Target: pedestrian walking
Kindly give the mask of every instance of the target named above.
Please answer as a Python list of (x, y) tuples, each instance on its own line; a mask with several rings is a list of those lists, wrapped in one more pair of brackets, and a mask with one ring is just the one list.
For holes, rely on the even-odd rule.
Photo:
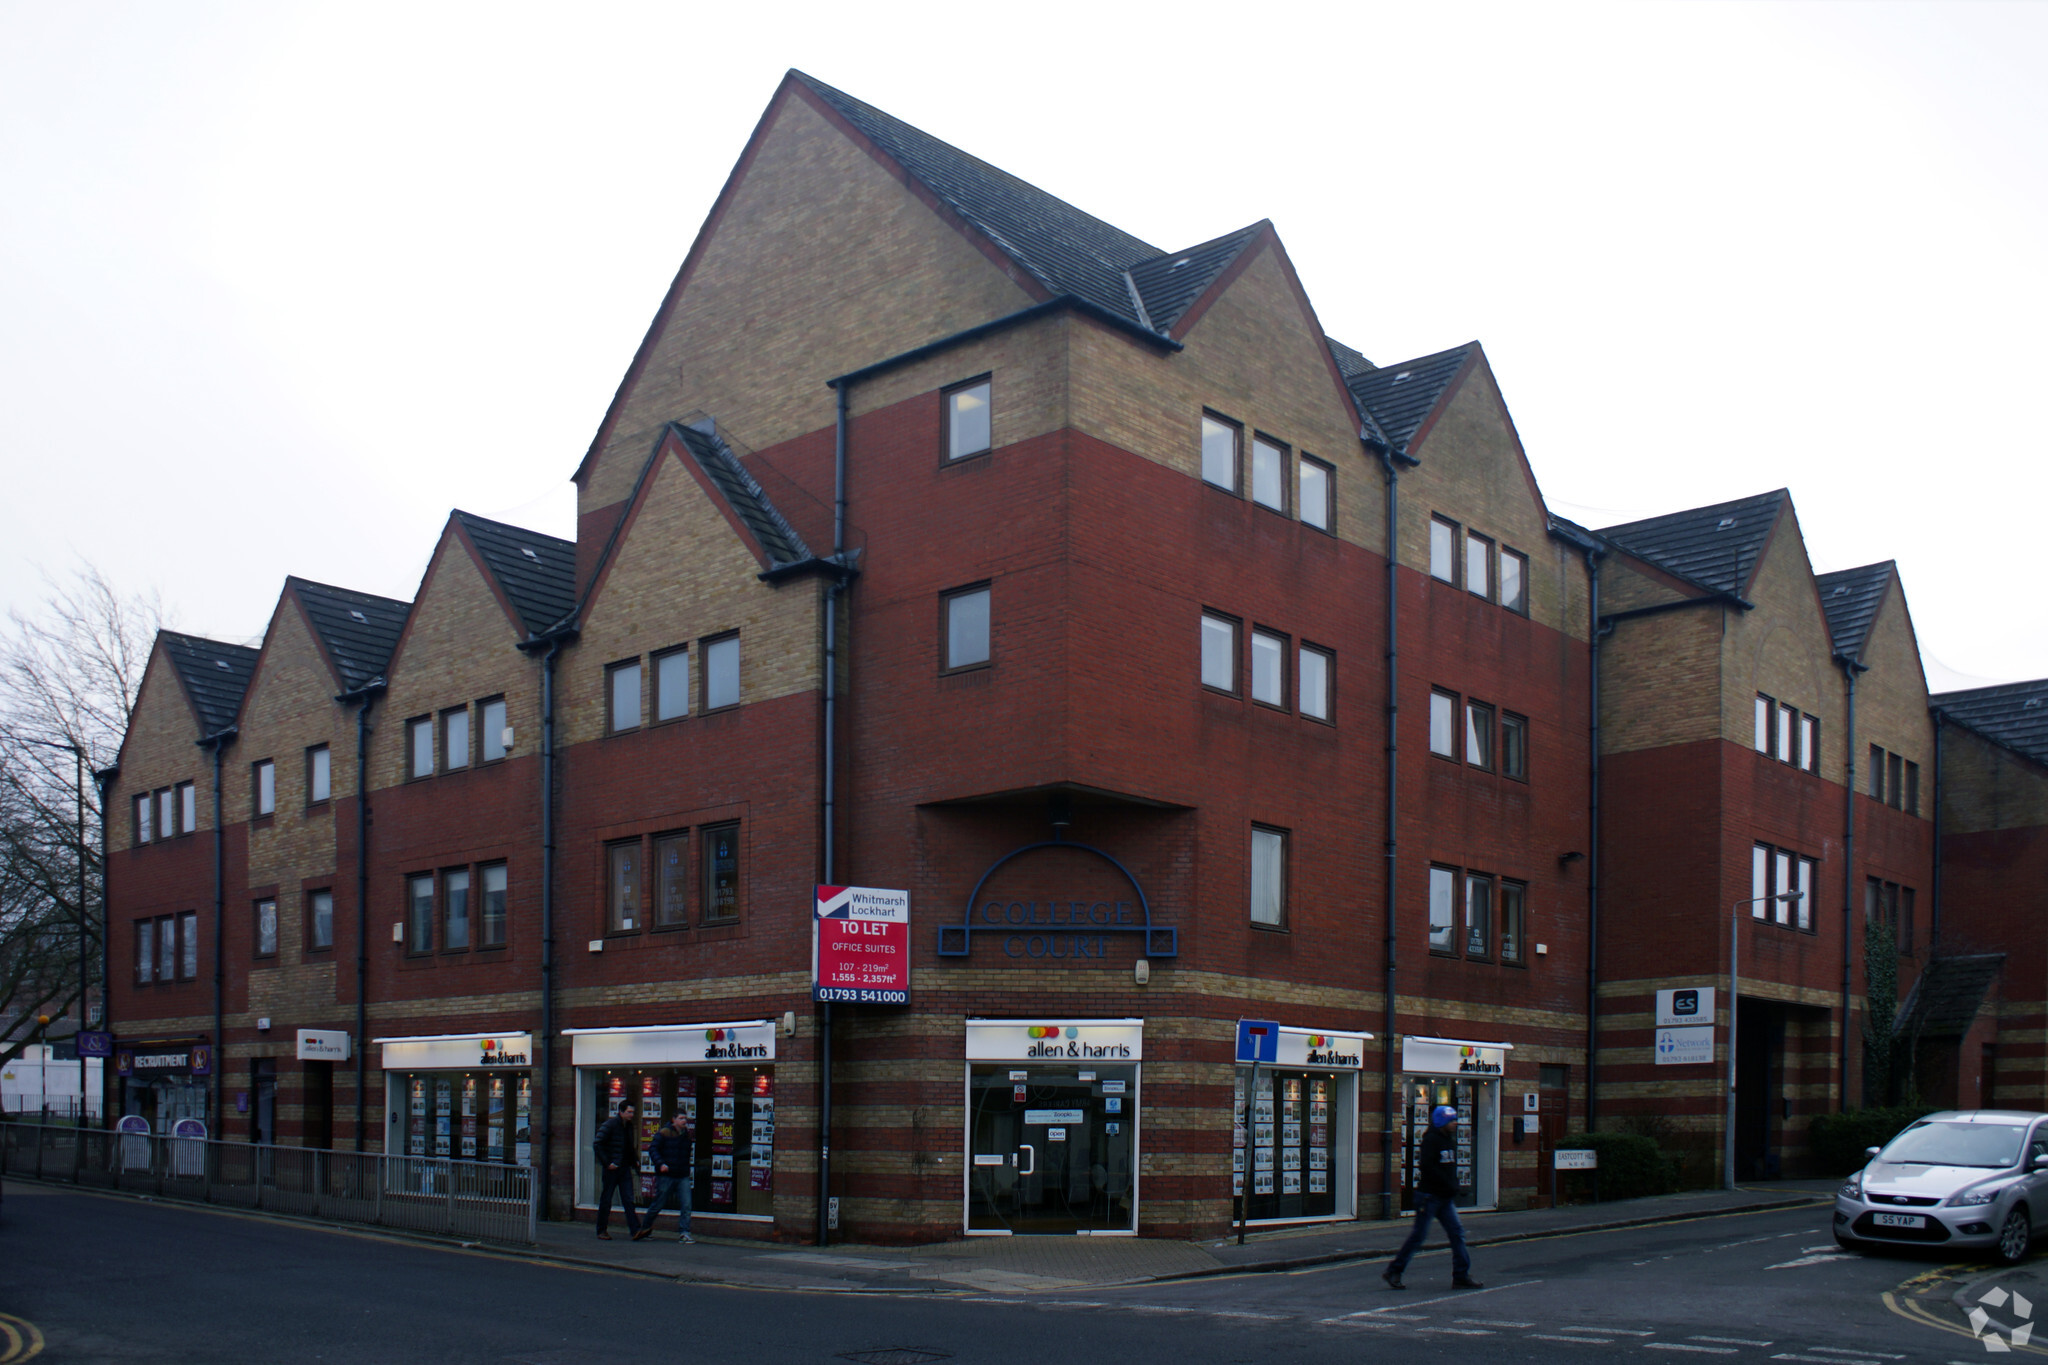
[(694, 1241), (690, 1231), (694, 1174), (694, 1140), (680, 1101), (669, 1125), (658, 1130), (650, 1142), (649, 1151), (655, 1166), (656, 1182), (652, 1200), (647, 1210), (647, 1226), (651, 1230), (657, 1215), (666, 1206), (672, 1191), (676, 1197), (679, 1211), (679, 1243), (690, 1244)]
[(601, 1187), (596, 1222), (596, 1237), (611, 1241), (607, 1227), (614, 1192), (619, 1196), (632, 1240), (641, 1240), (652, 1231), (652, 1219), (643, 1227), (636, 1213), (634, 1188), (638, 1178), (638, 1147), (635, 1130), (636, 1108), (630, 1103), (625, 1103), (597, 1129), (593, 1145), (601, 1175)]
[(1454, 1125), (1459, 1112), (1450, 1105), (1439, 1105), (1431, 1113), (1431, 1127), (1422, 1141), (1417, 1180), (1417, 1206), (1408, 1238), (1382, 1276), (1391, 1289), (1404, 1289), (1402, 1273), (1425, 1240), (1432, 1217), (1443, 1223), (1452, 1253), (1453, 1287), (1477, 1289), (1485, 1286), (1470, 1276), (1471, 1261), (1456, 1207), (1458, 1185)]

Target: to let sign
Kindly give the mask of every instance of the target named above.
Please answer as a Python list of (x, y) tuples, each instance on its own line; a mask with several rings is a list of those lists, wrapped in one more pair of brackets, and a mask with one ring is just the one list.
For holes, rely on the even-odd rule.
[(854, 1003), (908, 1004), (910, 966), (910, 919), (908, 891), (819, 885), (815, 888), (813, 1000)]

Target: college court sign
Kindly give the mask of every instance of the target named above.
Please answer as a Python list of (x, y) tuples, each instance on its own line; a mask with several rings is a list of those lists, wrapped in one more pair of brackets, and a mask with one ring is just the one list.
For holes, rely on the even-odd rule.
[[(1114, 935), (1139, 935), (1141, 955), (1148, 958), (1177, 957), (1177, 928), (1153, 924), (1145, 891), (1132, 873), (1117, 859), (1100, 848), (1059, 839), (1028, 844), (1000, 857), (986, 869), (969, 894), (961, 922), (938, 926), (937, 954), (941, 957), (969, 957), (977, 934), (986, 942), (992, 938), (1004, 957), (1050, 964), (1099, 966), (1106, 961)], [(998, 871), (1017, 859), (1044, 849), (1085, 853), (1108, 863), (1129, 884), (1134, 900), (1091, 900), (1059, 895), (1059, 888), (1048, 888), (1048, 899), (983, 899), (983, 890)]]

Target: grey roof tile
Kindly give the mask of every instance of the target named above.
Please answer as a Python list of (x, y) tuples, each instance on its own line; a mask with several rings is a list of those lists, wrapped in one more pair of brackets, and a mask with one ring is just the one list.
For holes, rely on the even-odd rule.
[(568, 616), (574, 607), (576, 543), (456, 510), (453, 515), (465, 531), (519, 619), (520, 627), (530, 636), (539, 635)]
[(298, 596), (315, 631), (340, 676), (344, 691), (353, 691), (383, 676), (411, 609), (410, 603), (290, 577), (286, 586)]
[(672, 427), (694, 458), (769, 556), (771, 570), (807, 562), (815, 557), (798, 532), (781, 513), (710, 422), (688, 425), (677, 423)]
[(1267, 224), (1261, 222), (1180, 252), (1169, 253), (1129, 266), (1131, 278), (1142, 299), (1152, 328), (1162, 333), (1170, 333), (1191, 306), (1230, 265)]
[(1895, 1035), (1928, 1038), (1957, 1037), (1967, 1033), (1985, 1002), (1986, 996), (1999, 977), (2005, 954), (1983, 954), (1934, 958), (1924, 967), (1894, 1025)]
[(2048, 766), (2048, 679), (2044, 679), (1936, 694), (1930, 698), (1930, 705), (1943, 716), (2033, 761)]
[(200, 718), (201, 739), (233, 726), (260, 652), (260, 650), (165, 630), (159, 632), (159, 641)]
[(1710, 589), (1739, 596), (1746, 587), (1780, 513), (1790, 500), (1786, 489), (1600, 529), (1598, 534), (1629, 552)]
[(1376, 368), (1364, 355), (1348, 345), (1326, 336), (1325, 341), (1336, 360), (1340, 373), (1348, 383), (1354, 377), (1369, 373)]
[(1859, 660), (1872, 622), (1896, 570), (1895, 561), (1888, 561), (1817, 576), (1816, 583), (1831, 635), (1833, 651), (1840, 658)]
[(1443, 392), (1478, 346), (1475, 342), (1424, 357), (1345, 377), (1348, 387), (1359, 403), (1371, 414), (1395, 449), (1403, 451), (1440, 400)]

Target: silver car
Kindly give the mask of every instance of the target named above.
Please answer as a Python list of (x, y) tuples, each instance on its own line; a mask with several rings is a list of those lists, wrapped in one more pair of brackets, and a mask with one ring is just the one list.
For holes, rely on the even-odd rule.
[(1915, 1122), (1881, 1148), (1868, 1148), (1872, 1160), (1837, 1190), (1833, 1234), (1844, 1249), (1861, 1250), (1874, 1244), (1916, 1245), (1989, 1250), (2008, 1265), (2026, 1257), (2036, 1227), (2048, 1220), (2048, 1115), (2025, 1111), (1976, 1110), (1937, 1112)]

